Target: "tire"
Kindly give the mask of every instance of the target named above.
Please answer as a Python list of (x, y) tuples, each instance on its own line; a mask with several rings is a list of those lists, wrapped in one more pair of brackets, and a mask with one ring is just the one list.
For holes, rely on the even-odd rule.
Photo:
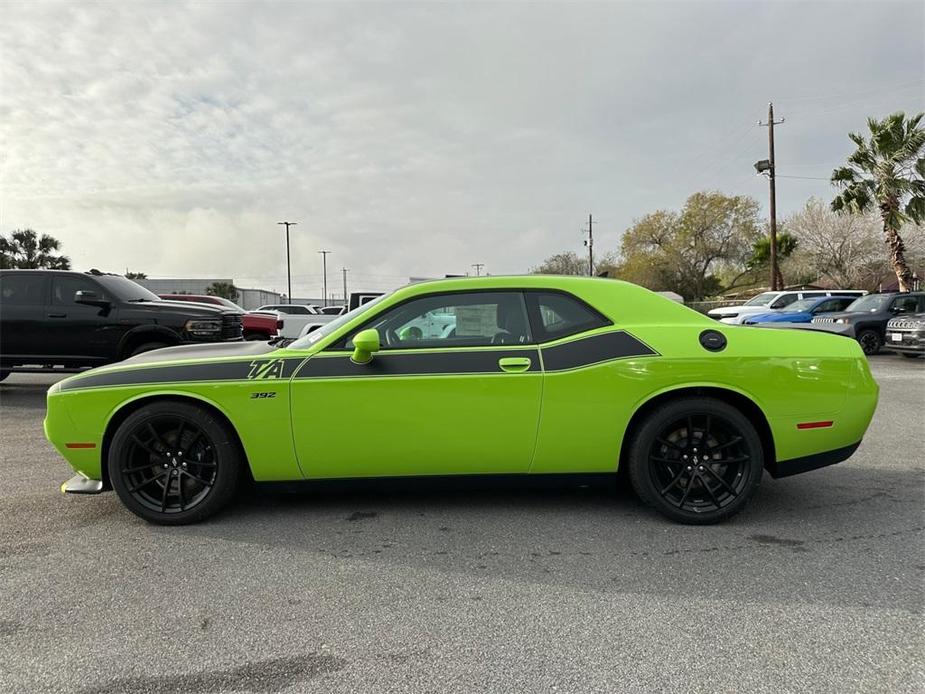
[(110, 444), (107, 464), (110, 481), (119, 498), (128, 509), (148, 522), (164, 525), (182, 525), (198, 522), (218, 512), (232, 500), (246, 468), (246, 461), (235, 434), (227, 424), (202, 407), (177, 401), (161, 401), (145, 406), (133, 413), (119, 426)]
[(864, 354), (869, 356), (878, 354), (883, 344), (883, 340), (875, 330), (869, 329), (864, 329), (857, 336), (857, 340), (861, 346)]
[[(729, 518), (741, 511), (759, 487), (764, 467), (764, 457), (760, 437), (748, 418), (734, 407), (718, 399), (707, 397), (685, 397), (661, 405), (647, 416), (631, 437), (628, 459), (628, 471), (633, 489), (641, 500), (672, 520), (688, 524), (713, 524)], [(709, 452), (709, 463), (704, 464), (704, 441)]]
[(271, 337), (263, 333), (251, 332), (243, 334), (246, 341), (270, 341)]
[[(906, 352), (902, 352), (900, 353), (904, 358), (915, 359), (920, 358), (924, 356), (923, 354), (919, 354)], [(1, 378), (0, 378), (1, 381), (3, 379)]]

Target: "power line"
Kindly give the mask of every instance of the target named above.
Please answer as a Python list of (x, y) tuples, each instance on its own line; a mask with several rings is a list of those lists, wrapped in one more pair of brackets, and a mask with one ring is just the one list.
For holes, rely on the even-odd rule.
[(777, 178), (799, 179), (806, 180), (811, 180), (830, 181), (830, 178), (822, 177), (812, 177), (792, 175), (785, 175), (777, 174)]

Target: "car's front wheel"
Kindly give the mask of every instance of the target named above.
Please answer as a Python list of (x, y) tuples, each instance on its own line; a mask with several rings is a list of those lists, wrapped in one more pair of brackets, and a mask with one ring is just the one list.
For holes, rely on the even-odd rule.
[(145, 406), (128, 416), (115, 433), (109, 449), (108, 464), (109, 476), (113, 487), (127, 508), (150, 523), (177, 525), (197, 522), (217, 512), (231, 501), (238, 486), (245, 463), (237, 438), (229, 426), (207, 410), (192, 404), (173, 401), (161, 401)]
[(880, 336), (875, 330), (867, 329), (860, 332), (857, 336), (857, 340), (861, 347), (865, 355), (876, 355), (880, 350), (883, 344)]
[(682, 398), (669, 402), (652, 411), (640, 425), (631, 439), (628, 460), (630, 480), (635, 491), (642, 500), (673, 520), (691, 524), (711, 524), (727, 519), (742, 509), (759, 487), (764, 465), (762, 445), (754, 426), (738, 409), (717, 398)]

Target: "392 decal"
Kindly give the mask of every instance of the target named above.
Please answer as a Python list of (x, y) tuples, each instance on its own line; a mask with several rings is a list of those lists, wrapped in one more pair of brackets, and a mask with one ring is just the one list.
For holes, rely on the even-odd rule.
[(250, 394), (250, 399), (268, 399), (276, 397), (277, 393), (272, 391), (266, 392), (254, 392)]

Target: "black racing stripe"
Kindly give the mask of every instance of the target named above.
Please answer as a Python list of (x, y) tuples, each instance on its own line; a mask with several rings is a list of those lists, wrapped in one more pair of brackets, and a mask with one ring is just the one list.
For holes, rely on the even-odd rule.
[(657, 355), (655, 351), (625, 331), (616, 331), (596, 335), (554, 346), (542, 348), (543, 363), (546, 371), (558, 371), (572, 369), (612, 360), (631, 357)]
[(392, 354), (380, 351), (367, 364), (354, 364), (348, 356), (317, 356), (309, 359), (296, 375), (296, 379), (347, 377), (365, 377), (454, 374), (504, 373), (499, 366), (499, 359), (514, 357), (527, 357), (532, 361), (526, 372), (539, 372), (540, 368), (537, 350), (533, 349), (519, 350), (432, 352)]
[(100, 373), (91, 373), (84, 377), (70, 381), (62, 382), (60, 390), (76, 390), (97, 387), (192, 382), (236, 380), (257, 380), (262, 381), (282, 379), (289, 379), (303, 358), (290, 358), (288, 359), (257, 359), (245, 361), (216, 362), (201, 364), (186, 364), (171, 366), (141, 368)]

